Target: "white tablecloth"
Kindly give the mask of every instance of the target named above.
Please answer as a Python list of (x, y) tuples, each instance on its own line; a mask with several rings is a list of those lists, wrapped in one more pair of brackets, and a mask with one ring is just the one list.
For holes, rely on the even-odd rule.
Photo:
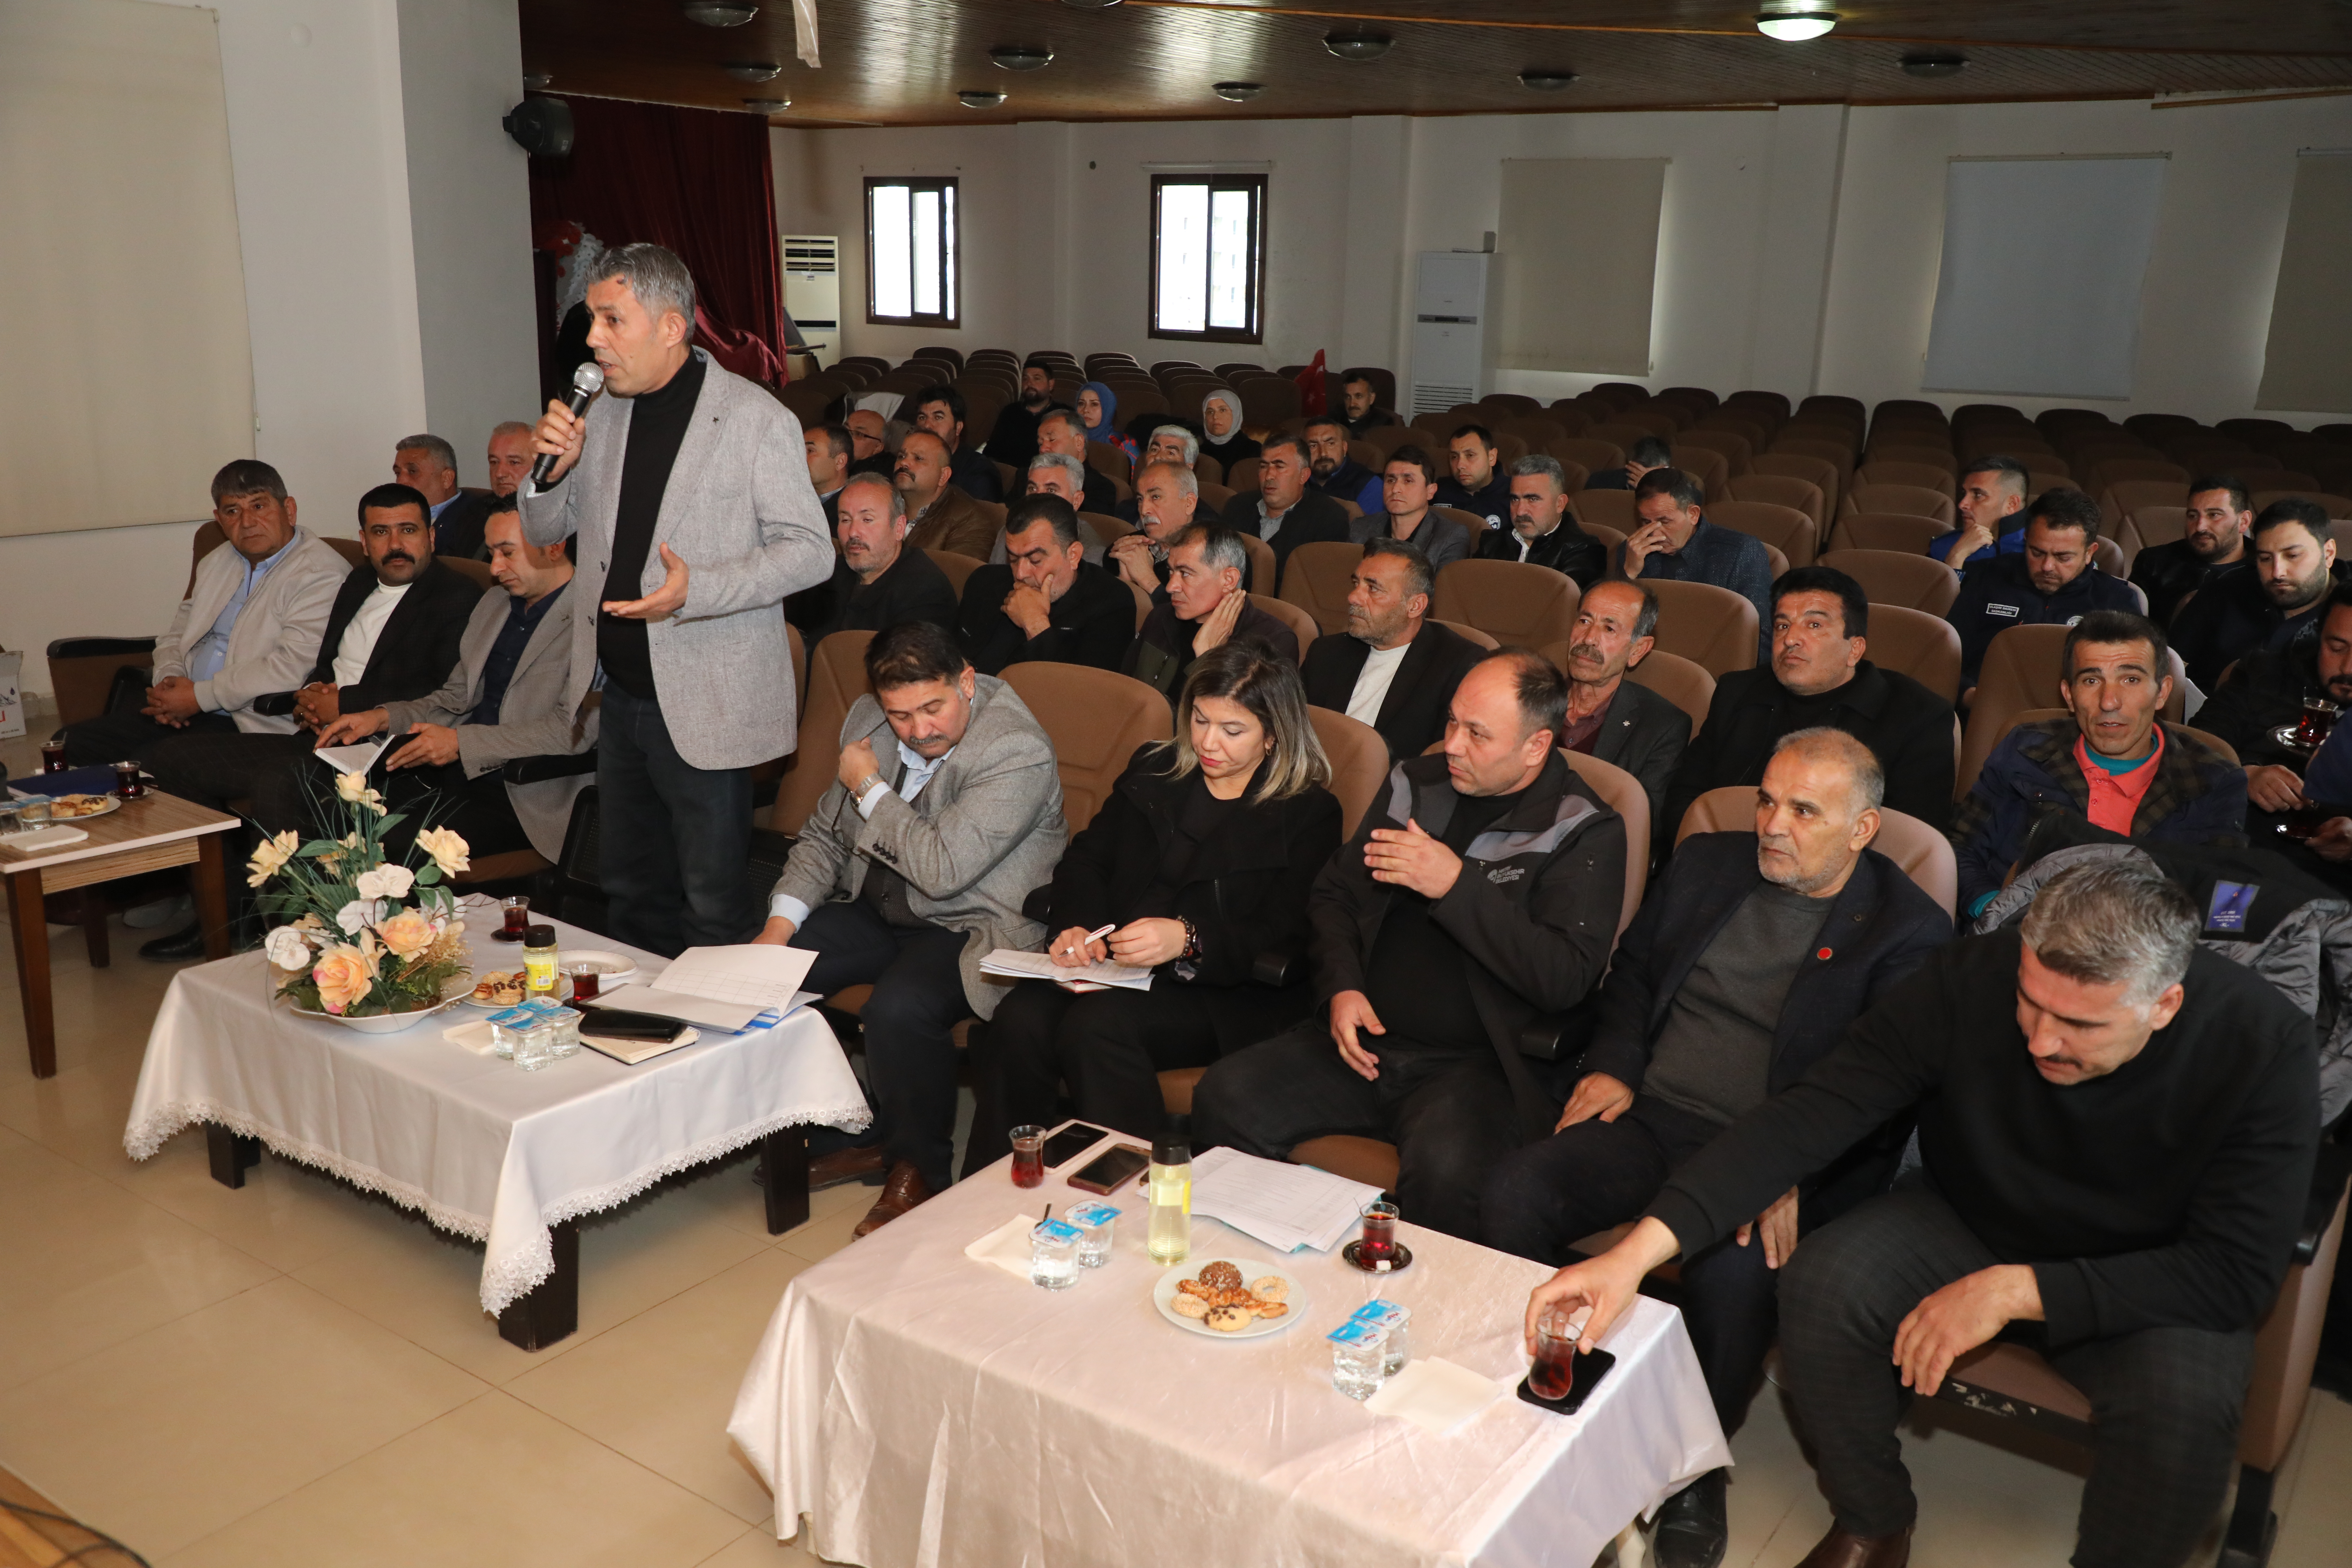
[[(621, 1204), (659, 1180), (793, 1125), (866, 1126), (871, 1114), (847, 1062), (824, 1022), (806, 1008), (771, 1028), (731, 1037), (706, 1030), (700, 1042), (632, 1068), (588, 1048), (534, 1073), (446, 1042), (444, 1028), (487, 1016), (464, 1005), (402, 1033), (373, 1036), (300, 1017), (268, 999), (267, 961), (257, 952), (193, 968), (175, 975), (152, 1030), (124, 1140), (130, 1157), (143, 1161), (183, 1127), (202, 1121), (259, 1138), (281, 1156), (318, 1167), (421, 1212), (439, 1227), (486, 1244), (479, 1300), (497, 1314), (551, 1274), (551, 1226)], [(662, 959), (559, 923), (562, 946), (628, 952), (649, 981), (665, 966)], [(519, 967), (519, 952), (487, 941), (480, 913), (473, 915), (478, 970)]]
[[(812, 1521), (806, 1545), (828, 1560), (879, 1568), (1089, 1564), (1450, 1565), (1514, 1568), (1588, 1563), (1630, 1521), (1729, 1456), (1678, 1312), (1643, 1299), (1605, 1342), (1619, 1363), (1577, 1415), (1556, 1416), (1506, 1395), (1450, 1437), (1373, 1414), (1332, 1390), (1327, 1332), (1368, 1298), (1365, 1278), (1332, 1254), (1287, 1254), (1279, 1259), (1312, 1296), (1293, 1329), (1262, 1339), (1211, 1342), (1166, 1323), (1150, 1300), (1160, 1269), (1143, 1256), (1142, 1199), (1132, 1185), (1120, 1191), (1113, 1261), (1065, 1292), (1046, 1292), (961, 1250), (1005, 1218), (1086, 1198), (1052, 1174), (1039, 1190), (1014, 1189), (1002, 1163), (794, 1278), (742, 1383), (729, 1430), (774, 1494), (780, 1537)], [(1525, 1369), (1518, 1328), (1528, 1290), (1549, 1271), (1529, 1262), (1406, 1225), (1415, 1261), (1385, 1292), (1413, 1308), (1411, 1351), (1514, 1379)], [(1276, 1260), (1269, 1249), (1216, 1223), (1194, 1218), (1192, 1257)]]

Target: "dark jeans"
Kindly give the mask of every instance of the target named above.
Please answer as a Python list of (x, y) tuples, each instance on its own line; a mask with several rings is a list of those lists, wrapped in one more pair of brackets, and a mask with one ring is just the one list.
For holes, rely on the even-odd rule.
[(609, 682), (603, 695), (598, 776), (603, 826), (601, 875), (611, 912), (612, 937), (671, 958), (691, 946), (725, 945), (747, 942), (761, 923), (748, 876), (753, 805), (751, 769), (703, 770), (685, 763), (672, 742), (657, 702), (640, 700)]
[(1518, 1142), (1516, 1108), (1508, 1082), (1491, 1052), (1456, 1053), (1418, 1048), (1364, 1035), (1381, 1065), (1379, 1079), (1365, 1080), (1341, 1059), (1326, 1026), (1318, 1020), (1224, 1058), (1211, 1068), (1195, 1089), (1192, 1127), (1194, 1149), (1229, 1145), (1265, 1158), (1286, 1158), (1296, 1144), (1321, 1135), (1348, 1134), (1395, 1142), (1401, 1152), (1395, 1197), (1405, 1219), (1469, 1240), (1482, 1239), (1479, 1197), (1489, 1170)]
[[(154, 747), (146, 759), (147, 768), (164, 792), (223, 810), (233, 801), (256, 805), (264, 795), (310, 766), (316, 737), (307, 731), (289, 734), (247, 734), (229, 730), (184, 732)], [(297, 825), (308, 835), (320, 825), (307, 809)]]
[(952, 1027), (973, 1012), (963, 987), (959, 962), (967, 940), (962, 933), (938, 927), (894, 928), (863, 901), (836, 901), (819, 906), (795, 932), (790, 945), (819, 952), (803, 987), (826, 996), (852, 984), (869, 984), (876, 988), (862, 1011), (868, 1093), (877, 1112), (874, 1128), (864, 1142), (887, 1144), (894, 1162), (912, 1163), (934, 1194), (950, 1186), (958, 1076)]
[(1149, 1141), (1160, 1131), (1167, 1118), (1156, 1075), (1162, 1070), (1212, 1065), (1219, 1057), (1206, 997), (1195, 988), (1161, 981), (1150, 991), (1111, 990), (1078, 994), (1046, 981), (1030, 980), (1015, 986), (973, 1044), (976, 1113), (962, 1167), (967, 1174), (1009, 1153), (1008, 1128), (1024, 1124), (1049, 1126), (1061, 1120), (1059, 1086), (1066, 1084), (1077, 1118)]
[[(1804, 1435), (1816, 1450), (1816, 1469), (1840, 1525), (1867, 1536), (1909, 1527), (1917, 1513), (1896, 1429), (1906, 1399), (1890, 1358), (1897, 1325), (1924, 1298), (1955, 1279), (2000, 1262), (1932, 1189), (1915, 1187), (1874, 1198), (1804, 1241), (1783, 1271), (1781, 1350)], [(2227, 1486), (2252, 1363), (2254, 1333), (2161, 1327), (2044, 1352), (2058, 1371), (2087, 1394), (2094, 1406), (2097, 1446), (2079, 1515), (2075, 1568), (2172, 1568), (2185, 1560), (2214, 1520)]]
[[(1612, 1123), (1588, 1119), (1508, 1155), (1490, 1173), (1481, 1202), (1486, 1244), (1553, 1267), (1570, 1261), (1575, 1242), (1640, 1216), (1674, 1170), (1707, 1143), (1719, 1129), (1716, 1124), (1648, 1097), (1641, 1097)], [(1681, 1310), (1726, 1435), (1741, 1425), (1776, 1328), (1779, 1274), (1765, 1265), (1761, 1244), (1753, 1237), (1746, 1247), (1728, 1239), (1681, 1262)]]
[(235, 722), (226, 713), (198, 713), (183, 729), (166, 725), (135, 712), (103, 714), (66, 726), (61, 732), (67, 747), (67, 762), (73, 767), (105, 765), (120, 761), (149, 762), (165, 744), (193, 734), (217, 732), (236, 733)]

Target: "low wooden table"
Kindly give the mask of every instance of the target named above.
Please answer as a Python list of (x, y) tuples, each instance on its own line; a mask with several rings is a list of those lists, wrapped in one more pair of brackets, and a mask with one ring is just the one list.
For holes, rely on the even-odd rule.
[[(50, 852), (27, 854), (8, 848), (0, 837), (0, 874), (5, 880), (32, 1071), (36, 1078), (52, 1078), (58, 1071), (45, 897), (174, 866), (192, 865), (194, 901), (204, 927), (207, 958), (227, 957), (229, 939), (222, 835), (239, 826), (240, 818), (152, 789), (103, 816), (64, 823), (88, 833), (88, 841)], [(105, 968), (108, 957), (102, 945), (93, 944), (92, 965)]]

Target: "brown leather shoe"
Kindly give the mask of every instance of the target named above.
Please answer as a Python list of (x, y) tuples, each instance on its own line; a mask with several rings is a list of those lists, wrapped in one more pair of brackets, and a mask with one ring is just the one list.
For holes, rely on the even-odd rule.
[(911, 1163), (901, 1161), (892, 1164), (879, 1197), (864, 1218), (854, 1229), (853, 1237), (864, 1237), (934, 1195)]
[(845, 1148), (811, 1160), (809, 1170), (809, 1187), (812, 1192), (854, 1181), (877, 1182), (887, 1174), (891, 1162), (887, 1146), (877, 1145)]
[(1907, 1568), (1912, 1531), (1908, 1528), (1897, 1533), (1876, 1537), (1859, 1536), (1835, 1525), (1800, 1563), (1798, 1568)]

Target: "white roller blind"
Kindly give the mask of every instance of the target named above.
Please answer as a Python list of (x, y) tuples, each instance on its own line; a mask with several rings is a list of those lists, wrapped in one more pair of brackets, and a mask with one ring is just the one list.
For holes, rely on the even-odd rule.
[(1652, 315), (1663, 190), (1668, 161), (1664, 159), (1504, 160), (1498, 250), (1501, 288), (1499, 366), (1509, 369), (1644, 376), (1650, 374)]
[(2352, 412), (2352, 153), (2307, 153), (2300, 157), (2271, 317), (2265, 363), (2256, 404), (2260, 409)]
[(200, 519), (210, 513), (209, 479), (225, 461), (254, 454), (254, 402), (245, 296), (215, 12), (134, 0), (8, 0), (0, 5), (0, 234), (5, 234), (11, 363), (0, 381), (0, 534), (40, 533)]
[(1942, 258), (1922, 390), (2033, 396), (2123, 398), (2130, 395), (2137, 351), (2142, 284), (2153, 243), (2167, 162), (2161, 155), (2101, 158), (1955, 159), (1949, 162)]

